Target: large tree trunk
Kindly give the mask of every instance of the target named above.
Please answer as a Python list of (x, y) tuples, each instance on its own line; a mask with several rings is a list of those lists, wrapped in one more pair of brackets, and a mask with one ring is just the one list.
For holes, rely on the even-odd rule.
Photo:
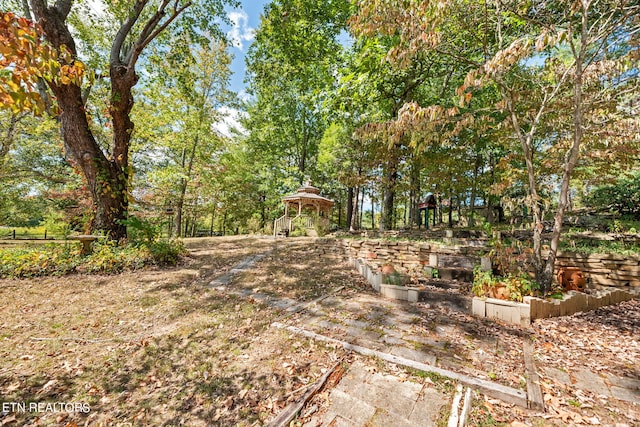
[(408, 212), (409, 218), (405, 223), (411, 227), (415, 225), (419, 227), (421, 225), (420, 214), (418, 208), (420, 192), (420, 168), (419, 159), (415, 154), (411, 159), (409, 176), (410, 182), (409, 181)]
[(187, 158), (187, 153), (185, 148), (183, 151), (181, 161), (181, 166), (183, 170), (186, 168), (186, 172), (184, 177), (180, 179), (180, 182), (178, 190), (178, 196), (176, 210), (174, 237), (180, 237), (188, 235), (186, 227), (183, 235), (182, 231), (182, 219), (184, 216), (184, 207), (188, 186), (191, 179), (195, 157), (197, 147), (199, 143), (199, 136), (196, 135)]
[(183, 228), (184, 204), (186, 195), (187, 185), (187, 180), (181, 177), (178, 190), (178, 197), (176, 201), (176, 214), (174, 218), (174, 224), (173, 237), (183, 237)]
[(267, 220), (266, 201), (267, 197), (266, 193), (262, 193), (260, 196), (261, 216), (260, 229), (264, 232), (266, 225)]
[[(129, 118), (132, 105), (131, 87), (135, 84), (135, 72), (130, 68), (111, 64), (111, 73), (112, 95), (110, 109), (112, 116), (114, 137), (112, 154), (108, 159), (97, 143), (90, 129), (85, 109), (81, 88), (74, 83), (57, 85), (54, 81), (48, 84), (56, 97), (60, 111), (60, 122), (67, 155), (82, 170), (92, 196), (95, 212), (91, 227), (93, 231), (103, 232), (113, 239), (126, 238), (126, 227), (122, 220), (126, 219), (128, 204), (128, 149), (133, 125)], [(76, 56), (75, 42), (64, 22), (71, 8), (70, 2), (57, 2), (55, 6), (48, 6), (41, 0), (31, 0), (34, 16), (42, 26), (46, 38), (57, 50), (65, 46)]]
[(371, 221), (372, 227), (371, 225), (372, 230), (375, 230), (376, 226), (375, 225), (375, 200), (374, 187), (372, 184), (370, 196), (371, 198)]
[(126, 225), (122, 222), (126, 217), (128, 207), (127, 184), (127, 176), (123, 169), (127, 162), (126, 155), (119, 158), (107, 159), (97, 143), (90, 130), (83, 104), (80, 88), (74, 84), (57, 86), (51, 83), (52, 92), (56, 95), (61, 112), (60, 119), (67, 154), (82, 171), (87, 182), (93, 201), (95, 213), (91, 226), (92, 231), (103, 232), (111, 238), (115, 240), (126, 237)]
[(480, 157), (479, 155), (476, 155), (474, 166), (473, 178), (472, 183), (470, 198), (469, 210), (468, 221), (468, 227), (475, 227), (475, 201), (477, 194), (477, 181), (479, 169)]

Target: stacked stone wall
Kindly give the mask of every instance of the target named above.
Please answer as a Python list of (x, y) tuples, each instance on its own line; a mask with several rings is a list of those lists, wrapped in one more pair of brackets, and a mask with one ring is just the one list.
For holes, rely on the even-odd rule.
[[(451, 239), (459, 243), (450, 245), (435, 242), (397, 241), (374, 239), (344, 239), (326, 238), (316, 240), (317, 251), (331, 255), (342, 254), (345, 258), (365, 260), (372, 268), (378, 269), (385, 264), (391, 264), (399, 272), (409, 274), (422, 271), (425, 267), (440, 268), (455, 268), (470, 270), (481, 263), (481, 257), (489, 253), (491, 248), (478, 246), (472, 241), (470, 246), (464, 244), (464, 239)], [(640, 288), (640, 256), (624, 256), (612, 254), (601, 254), (585, 255), (561, 252), (557, 256), (556, 268), (565, 267), (577, 267), (584, 271), (589, 283), (596, 286), (607, 286), (621, 288)]]
[(636, 256), (624, 256), (612, 254), (600, 254), (586, 255), (566, 253), (559, 253), (557, 259), (556, 268), (565, 267), (576, 267), (581, 269), (589, 281), (594, 285), (617, 287), (631, 287), (640, 288), (640, 257)]
[(480, 258), (485, 249), (481, 248), (454, 245), (448, 246), (443, 244), (428, 242), (398, 241), (391, 241), (371, 239), (364, 240), (356, 239), (326, 239), (317, 242), (317, 248), (320, 252), (329, 254), (336, 251), (341, 251), (346, 258), (364, 260), (372, 267), (378, 269), (383, 265), (390, 264), (401, 273), (410, 273), (421, 270), (426, 267), (471, 269), (480, 262)]

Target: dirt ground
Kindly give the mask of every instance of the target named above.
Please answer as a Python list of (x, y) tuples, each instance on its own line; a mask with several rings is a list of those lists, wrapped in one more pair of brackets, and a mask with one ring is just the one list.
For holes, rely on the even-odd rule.
[[(346, 355), (343, 350), (268, 327), (288, 314), (251, 298), (242, 298), (207, 286), (212, 279), (223, 274), (249, 255), (268, 252), (267, 257), (233, 279), (232, 286), (306, 302), (339, 288), (345, 297), (371, 292), (361, 277), (345, 262), (336, 257), (321, 257), (314, 253), (309, 239), (274, 240), (242, 236), (186, 240), (190, 255), (178, 268), (152, 269), (109, 276), (75, 275), (65, 277), (0, 281), (0, 410), (0, 425), (59, 426), (88, 425), (133, 425), (244, 426), (265, 424)], [(562, 368), (564, 356), (574, 363), (595, 363), (631, 374), (638, 374), (638, 337), (640, 333), (640, 305), (633, 302), (625, 306), (628, 316), (613, 311), (606, 314), (616, 326), (603, 322), (586, 323), (578, 317), (546, 321), (534, 331), (555, 344), (536, 348), (538, 361)], [(476, 425), (574, 425), (554, 411), (543, 417), (479, 396), (472, 416)], [(616, 421), (622, 426), (640, 422), (638, 405), (610, 400), (603, 407), (576, 408), (571, 390), (550, 384), (545, 391), (568, 411), (596, 413), (604, 423)], [(463, 324), (475, 333), (499, 333), (501, 326), (479, 321), (448, 309), (422, 305), (415, 308), (416, 332), (438, 323)], [(514, 345), (512, 352), (506, 350), (503, 364), (492, 367), (498, 381), (518, 386), (522, 379), (514, 374), (510, 364), (521, 366), (521, 348)], [(564, 328), (572, 328), (571, 338), (560, 344), (553, 341)], [(627, 354), (627, 363), (606, 364), (614, 355)], [(597, 337), (601, 359), (585, 344)], [(397, 371), (398, 367), (379, 363), (379, 368)], [(466, 337), (450, 337), (454, 347)], [(65, 412), (69, 405), (81, 405), (79, 410)], [(32, 410), (36, 404), (52, 404)], [(414, 372), (405, 375), (418, 379)], [(519, 330), (508, 334), (520, 336)]]

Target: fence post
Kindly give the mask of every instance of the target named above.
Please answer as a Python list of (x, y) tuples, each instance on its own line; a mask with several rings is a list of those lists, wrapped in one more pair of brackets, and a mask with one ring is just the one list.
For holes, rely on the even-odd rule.
[(13, 233), (13, 240), (17, 239), (16, 238), (16, 231), (14, 228)]
[(45, 228), (44, 233), (44, 240), (47, 240), (47, 231)]

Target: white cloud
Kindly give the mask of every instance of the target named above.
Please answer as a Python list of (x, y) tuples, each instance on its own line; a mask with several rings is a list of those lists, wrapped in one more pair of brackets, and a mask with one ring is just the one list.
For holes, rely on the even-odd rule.
[(244, 42), (249, 42), (253, 40), (255, 36), (255, 29), (250, 27), (248, 24), (249, 17), (245, 11), (242, 10), (236, 11), (229, 12), (228, 17), (231, 22), (232, 22), (233, 26), (231, 30), (226, 33), (232, 43), (233, 46), (243, 50), (244, 46)]
[(240, 117), (244, 113), (236, 109), (225, 107), (221, 107), (218, 111), (221, 117), (213, 126), (215, 130), (225, 137), (232, 137), (238, 133), (243, 134), (246, 132), (244, 128), (239, 121)]
[(250, 101), (251, 97), (244, 89), (241, 89), (237, 94), (238, 97), (241, 101), (246, 102)]

